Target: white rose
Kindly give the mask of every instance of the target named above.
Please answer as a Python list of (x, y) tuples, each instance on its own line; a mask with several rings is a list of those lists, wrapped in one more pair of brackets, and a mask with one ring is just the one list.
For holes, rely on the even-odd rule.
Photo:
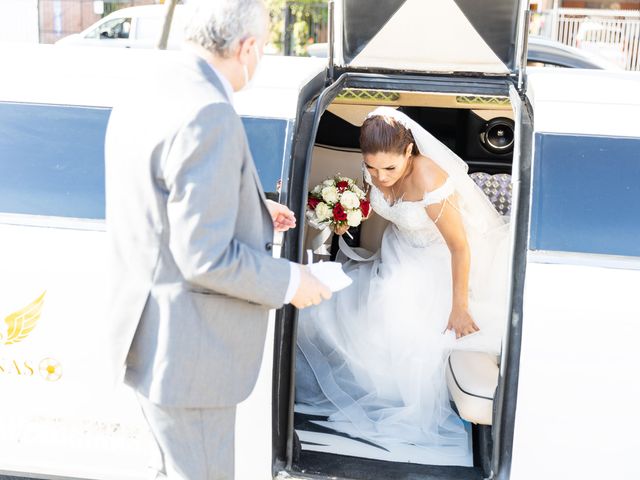
[(330, 204), (334, 204), (338, 202), (338, 191), (335, 186), (327, 186), (322, 189), (322, 197), (324, 201)]
[(320, 202), (316, 207), (315, 209), (315, 213), (319, 221), (323, 221), (332, 217), (333, 215), (332, 209), (325, 203), (324, 202)]
[(334, 181), (331, 179), (326, 179), (328, 180), (324, 180), (323, 183), (324, 186), (330, 186), (334, 185)]
[(345, 191), (342, 195), (340, 202), (344, 208), (349, 210), (358, 208), (360, 204), (360, 201), (357, 195), (351, 191)]
[(312, 193), (317, 196), (318, 195), (321, 193), (323, 187), (321, 186), (323, 185), (318, 185), (313, 188)]
[(354, 185), (352, 188), (352, 189), (358, 197), (358, 198), (363, 199), (367, 196), (366, 195), (358, 186)]
[(347, 222), (349, 226), (354, 227), (359, 226), (362, 221), (362, 214), (360, 210), (358, 209), (359, 210), (354, 210), (347, 213)]

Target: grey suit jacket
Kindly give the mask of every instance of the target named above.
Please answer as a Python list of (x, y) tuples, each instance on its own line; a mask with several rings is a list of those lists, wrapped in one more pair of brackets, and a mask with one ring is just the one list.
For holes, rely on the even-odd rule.
[(282, 306), (290, 276), (289, 262), (271, 257), (272, 224), (241, 120), (228, 101), (218, 77), (203, 60), (194, 55), (185, 53), (150, 70), (148, 78), (132, 88), (132, 95), (112, 110), (106, 137), (107, 224), (110, 268), (107, 340), (113, 353), (111, 361), (116, 374), (126, 368), (126, 381), (153, 402), (162, 405), (190, 407), (228, 406), (243, 400), (253, 388), (261, 360), (269, 309)]

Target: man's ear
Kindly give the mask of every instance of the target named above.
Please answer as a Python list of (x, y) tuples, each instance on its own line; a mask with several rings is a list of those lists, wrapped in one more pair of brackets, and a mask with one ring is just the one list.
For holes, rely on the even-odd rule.
[(250, 64), (253, 53), (254, 46), (256, 45), (257, 39), (251, 36), (247, 38), (239, 43), (239, 47), (237, 53), (237, 58), (239, 62), (243, 65), (248, 65)]

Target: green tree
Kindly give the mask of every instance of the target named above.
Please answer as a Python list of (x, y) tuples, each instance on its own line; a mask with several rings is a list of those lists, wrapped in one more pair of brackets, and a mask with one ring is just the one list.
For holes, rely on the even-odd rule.
[(280, 0), (266, 0), (271, 19), (270, 24), (269, 43), (274, 46), (277, 51), (281, 53), (285, 51), (284, 45), (286, 16), (286, 7), (290, 12), (289, 32), (291, 41), (291, 52), (295, 55), (306, 55), (306, 49), (309, 44), (321, 41), (326, 41), (327, 24), (328, 20), (327, 0), (298, 0), (294, 1)]

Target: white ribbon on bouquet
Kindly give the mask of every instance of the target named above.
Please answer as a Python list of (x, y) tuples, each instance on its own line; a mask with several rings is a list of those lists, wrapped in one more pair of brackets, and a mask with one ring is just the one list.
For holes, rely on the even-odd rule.
[(326, 255), (330, 255), (329, 249), (326, 243), (333, 237), (333, 232), (330, 227), (326, 226), (317, 235), (313, 237), (311, 244), (312, 249), (314, 254)]

